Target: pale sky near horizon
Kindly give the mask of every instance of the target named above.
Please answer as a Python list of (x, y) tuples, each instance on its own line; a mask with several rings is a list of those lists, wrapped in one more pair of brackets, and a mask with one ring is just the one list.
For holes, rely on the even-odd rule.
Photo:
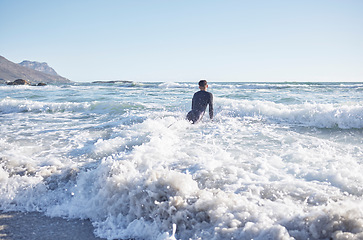
[(9, 60), (17, 63), (23, 60), (46, 62), (61, 75), (73, 81), (116, 80), (189, 82), (198, 80), (242, 82), (295, 81), (315, 82), (320, 81), (348, 81), (363, 82), (363, 0), (239, 0), (157, 0), (98, 0), (70, 0), (55, 1), (41, 0), (0, 0), (0, 54)]

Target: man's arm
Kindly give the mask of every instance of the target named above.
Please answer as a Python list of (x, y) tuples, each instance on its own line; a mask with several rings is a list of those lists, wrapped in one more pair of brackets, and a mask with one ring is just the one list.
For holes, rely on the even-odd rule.
[(192, 109), (195, 109), (196, 101), (195, 103), (196, 99), (195, 95), (194, 93), (192, 100)]
[(209, 109), (209, 113), (210, 119), (213, 119), (214, 114), (213, 109), (213, 96), (211, 93), (210, 96)]

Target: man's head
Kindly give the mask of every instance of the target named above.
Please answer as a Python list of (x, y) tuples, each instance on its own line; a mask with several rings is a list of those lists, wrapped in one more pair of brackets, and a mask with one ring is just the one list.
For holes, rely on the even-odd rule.
[(206, 90), (208, 87), (207, 81), (205, 80), (200, 80), (199, 82), (199, 86), (200, 90)]

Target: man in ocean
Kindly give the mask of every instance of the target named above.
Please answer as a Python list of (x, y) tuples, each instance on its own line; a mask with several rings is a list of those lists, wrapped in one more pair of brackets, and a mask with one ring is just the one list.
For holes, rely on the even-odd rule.
[(202, 118), (206, 110), (208, 104), (209, 106), (209, 113), (210, 119), (213, 119), (213, 97), (212, 93), (208, 92), (207, 91), (208, 85), (206, 80), (200, 80), (199, 83), (199, 87), (200, 91), (196, 92), (193, 97), (192, 102), (192, 109), (187, 115), (187, 119), (193, 124), (199, 122)]

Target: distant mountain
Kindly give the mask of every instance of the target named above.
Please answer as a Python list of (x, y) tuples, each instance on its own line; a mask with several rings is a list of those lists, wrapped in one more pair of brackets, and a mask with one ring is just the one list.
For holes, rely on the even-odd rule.
[(27, 67), (22, 66), (19, 64), (14, 63), (1, 56), (0, 57), (0, 83), (12, 82), (17, 79), (21, 79), (28, 80), (30, 83), (35, 84), (42, 82), (43, 83), (52, 84), (61, 83), (70, 83), (71, 81), (65, 78), (58, 75), (53, 75), (35, 70)]
[(38, 71), (52, 75), (59, 76), (54, 69), (49, 66), (46, 62), (39, 62), (25, 60), (18, 64), (20, 65), (24, 67), (25, 67)]

